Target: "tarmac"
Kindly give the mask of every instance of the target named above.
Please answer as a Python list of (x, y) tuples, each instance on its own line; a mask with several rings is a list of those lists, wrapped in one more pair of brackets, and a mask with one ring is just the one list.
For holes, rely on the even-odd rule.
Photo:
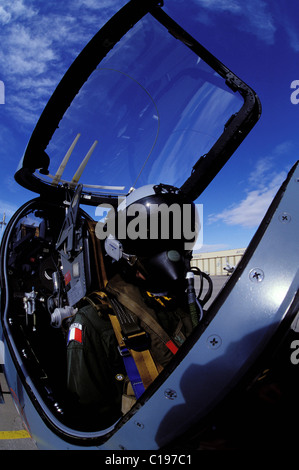
[[(0, 383), (4, 399), (4, 403), (0, 403), (0, 450), (38, 450), (35, 444), (27, 430), (25, 430), (20, 417), (15, 406), (8, 388), (4, 375), (0, 365)], [(224, 275), (222, 276), (216, 276), (212, 277), (213, 285), (213, 293), (211, 298), (205, 306), (205, 309), (209, 307), (213, 300), (217, 295), (229, 277)], [(207, 284), (205, 281), (202, 296), (202, 298), (207, 290)], [(195, 288), (199, 285), (196, 279)]]
[(2, 370), (0, 365), (0, 383), (4, 399), (4, 403), (0, 403), (0, 450), (38, 450), (30, 435), (24, 428), (20, 417), (15, 406)]

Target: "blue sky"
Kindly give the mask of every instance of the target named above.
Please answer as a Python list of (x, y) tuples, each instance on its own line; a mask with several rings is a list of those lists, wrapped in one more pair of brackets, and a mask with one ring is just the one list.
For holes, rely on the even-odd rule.
[[(299, 35), (298, 21), (299, 9), (297, 1), (246, 0), (189, 0), (187, 9), (185, 0), (165, 0), (165, 11), (169, 14), (257, 92), (262, 104), (262, 115), (260, 121), (197, 202), (203, 204), (203, 251), (246, 247), (251, 239), (268, 207), (290, 168), (299, 159), (299, 91)], [(0, 79), (4, 87), (4, 96), (0, 96), (0, 216), (5, 212), (8, 219), (20, 205), (36, 195), (16, 185), (13, 177), (39, 115), (61, 78), (76, 56), (102, 25), (126, 2), (118, 0), (54, 0), (50, 1), (32, 0), (2, 0), (0, 7)]]

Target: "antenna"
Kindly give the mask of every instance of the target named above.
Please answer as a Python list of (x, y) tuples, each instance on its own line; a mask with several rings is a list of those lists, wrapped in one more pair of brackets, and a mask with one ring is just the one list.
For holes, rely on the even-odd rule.
[(86, 166), (95, 148), (98, 143), (98, 141), (96, 140), (91, 147), (79, 166), (76, 172), (71, 181), (70, 185), (73, 189), (76, 186), (79, 181)]
[[(60, 182), (68, 184), (73, 190), (78, 183), (87, 164), (98, 142), (96, 139), (93, 144), (79, 166), (71, 181), (69, 181), (62, 179), (62, 175), (73, 151), (76, 144), (81, 135), (82, 134), (78, 133), (75, 138), (64, 157), (55, 175), (48, 174), (44, 176), (46, 176), (51, 179), (52, 179), (51, 186), (58, 186), (59, 181)], [(125, 186), (98, 185), (90, 184), (83, 184), (84, 187), (88, 188), (108, 190), (116, 190), (121, 191), (125, 189)], [(37, 176), (40, 178), (40, 175)]]
[(5, 222), (6, 218), (6, 215), (4, 211), (3, 216), (3, 218), (1, 222), (0, 220), (1, 230), (1, 235), (2, 237), (4, 227), (7, 223)]
[(6, 215), (4, 211), (3, 216), (3, 218), (1, 222), (0, 220), (0, 224), (3, 228), (4, 225), (6, 225), (5, 218), (6, 220)]
[(58, 169), (55, 175), (51, 184), (53, 186), (57, 186), (59, 182), (70, 157), (78, 140), (80, 136), (80, 133), (78, 133), (73, 142), (69, 148)]

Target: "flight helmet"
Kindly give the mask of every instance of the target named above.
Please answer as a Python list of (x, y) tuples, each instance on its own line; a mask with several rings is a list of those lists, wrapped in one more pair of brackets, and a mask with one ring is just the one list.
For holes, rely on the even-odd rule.
[(145, 288), (154, 293), (173, 293), (184, 279), (186, 271), (190, 268), (190, 261), (192, 250), (196, 240), (199, 229), (199, 222), (195, 204), (186, 198), (184, 194), (176, 187), (162, 184), (158, 185), (147, 185), (132, 191), (119, 205), (116, 211), (110, 211), (106, 220), (107, 228), (107, 237), (105, 241), (105, 248), (108, 255), (116, 261), (125, 262), (130, 268), (130, 272), (136, 274), (143, 279)]

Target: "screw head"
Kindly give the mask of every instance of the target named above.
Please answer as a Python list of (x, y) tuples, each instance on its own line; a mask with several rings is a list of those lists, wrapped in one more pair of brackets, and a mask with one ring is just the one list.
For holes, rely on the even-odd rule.
[(249, 277), (252, 282), (259, 283), (263, 281), (264, 277), (264, 271), (259, 268), (253, 268), (249, 273)]
[(134, 423), (139, 429), (143, 429), (144, 428), (144, 424), (138, 421), (134, 421)]
[(176, 397), (177, 399), (177, 393), (176, 391), (169, 388), (164, 391), (164, 395), (167, 399), (174, 400)]
[(279, 221), (284, 224), (286, 224), (290, 222), (291, 220), (291, 216), (289, 213), (285, 212), (284, 212), (279, 215)]
[(220, 336), (215, 334), (216, 335), (210, 335), (207, 339), (207, 343), (209, 348), (214, 349), (214, 350), (219, 348), (221, 346), (222, 342)]

